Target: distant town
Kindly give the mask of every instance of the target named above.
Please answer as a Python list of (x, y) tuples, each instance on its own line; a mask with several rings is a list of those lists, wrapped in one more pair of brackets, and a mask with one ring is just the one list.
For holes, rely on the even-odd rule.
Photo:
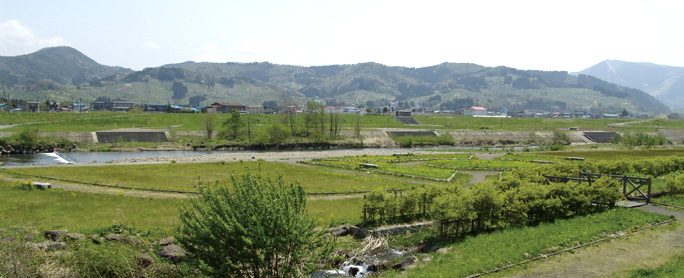
[[(129, 112), (133, 110), (152, 113), (229, 113), (234, 109), (241, 113), (262, 114), (297, 114), (306, 112), (306, 105), (290, 105), (280, 106), (273, 102), (269, 102), (259, 105), (247, 105), (237, 102), (217, 102), (207, 105), (200, 105), (196, 107), (173, 104), (151, 104), (120, 100), (99, 99), (93, 102), (79, 101), (72, 102), (34, 101), (0, 98), (0, 112), (66, 112), (87, 113), (93, 111)], [(589, 113), (585, 111), (563, 112), (520, 111), (512, 112), (504, 107), (495, 111), (490, 110), (481, 106), (472, 106), (459, 110), (437, 110), (421, 107), (412, 107), (398, 110), (396, 102), (387, 106), (377, 107), (367, 107), (363, 105), (349, 106), (326, 106), (325, 111), (331, 113), (342, 113), (372, 115), (381, 115), (394, 114), (398, 116), (410, 116), (414, 113), (425, 114), (447, 114), (471, 117), (501, 117), (524, 118), (582, 118), (591, 119), (614, 118), (651, 118), (651, 115), (631, 115), (625, 110), (618, 112)]]

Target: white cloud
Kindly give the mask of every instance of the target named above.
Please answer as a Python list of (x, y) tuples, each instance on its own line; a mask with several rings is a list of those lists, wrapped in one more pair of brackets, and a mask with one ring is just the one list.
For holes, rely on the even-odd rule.
[(147, 41), (140, 44), (143, 48), (152, 49), (158, 49), (161, 47), (156, 43), (151, 41)]
[(228, 56), (220, 46), (216, 44), (207, 44), (202, 47), (193, 51), (195, 55), (193, 60), (199, 62), (224, 62), (228, 61)]
[(57, 36), (50, 38), (43, 38), (36, 35), (30, 27), (23, 25), (17, 20), (10, 20), (0, 24), (0, 55), (18, 55), (33, 52), (45, 47), (59, 46), (65, 44), (64, 39)]

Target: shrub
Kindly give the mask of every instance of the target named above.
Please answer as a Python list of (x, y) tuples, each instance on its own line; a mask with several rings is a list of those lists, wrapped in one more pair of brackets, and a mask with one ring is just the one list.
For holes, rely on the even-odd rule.
[(200, 265), (206, 266), (203, 270), (214, 276), (235, 277), (299, 277), (303, 274), (304, 259), (311, 258), (319, 242), (319, 238), (314, 230), (314, 222), (306, 214), (306, 196), (301, 185), (285, 184), (281, 176), (274, 181), (269, 179), (264, 181), (246, 171), (240, 178), (231, 175), (232, 191), (226, 186), (218, 184), (214, 186), (199, 186), (200, 197), (192, 200), (180, 209), (181, 235), (178, 241), (200, 261)]
[(672, 174), (674, 175), (669, 175), (666, 179), (666, 186), (670, 194), (684, 194), (684, 174), (678, 174), (676, 175)]

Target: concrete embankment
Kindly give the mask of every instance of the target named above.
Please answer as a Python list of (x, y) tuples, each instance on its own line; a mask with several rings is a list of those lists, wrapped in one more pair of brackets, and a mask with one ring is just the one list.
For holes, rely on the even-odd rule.
[[(365, 130), (360, 133), (365, 147), (397, 147), (396, 143), (390, 138), (390, 133), (414, 133), (419, 134), (432, 133), (436, 136), (447, 133), (453, 136), (456, 145), (469, 145), (473, 146), (486, 145), (497, 145), (524, 144), (532, 142), (550, 142), (554, 136), (554, 131), (505, 131), (483, 130), (424, 130), (388, 128)], [(206, 136), (206, 132), (200, 131), (170, 131), (138, 129), (134, 130), (119, 130), (92, 132), (38, 132), (39, 136), (51, 135), (77, 142), (90, 143), (141, 142), (163, 142), (171, 140), (177, 136)], [(583, 131), (565, 131), (572, 144), (585, 144), (594, 143), (590, 137), (597, 132)], [(650, 135), (662, 135), (674, 143), (680, 143), (684, 141), (684, 130), (674, 130), (662, 129), (657, 132), (646, 133)], [(354, 131), (341, 131), (342, 136), (348, 138), (355, 138)], [(0, 132), (0, 137), (12, 136), (13, 132)]]

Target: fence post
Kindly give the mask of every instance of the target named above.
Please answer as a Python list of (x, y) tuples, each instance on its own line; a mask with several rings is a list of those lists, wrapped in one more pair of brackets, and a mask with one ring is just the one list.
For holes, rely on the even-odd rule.
[[(622, 192), (624, 196), (626, 193), (626, 185), (628, 180), (627, 176), (623, 176), (623, 188)], [(626, 195), (625, 198), (627, 197)]]
[(651, 178), (650, 177), (648, 178), (647, 179), (648, 184), (647, 195), (648, 193), (647, 198), (647, 204), (650, 203), (651, 193)]

